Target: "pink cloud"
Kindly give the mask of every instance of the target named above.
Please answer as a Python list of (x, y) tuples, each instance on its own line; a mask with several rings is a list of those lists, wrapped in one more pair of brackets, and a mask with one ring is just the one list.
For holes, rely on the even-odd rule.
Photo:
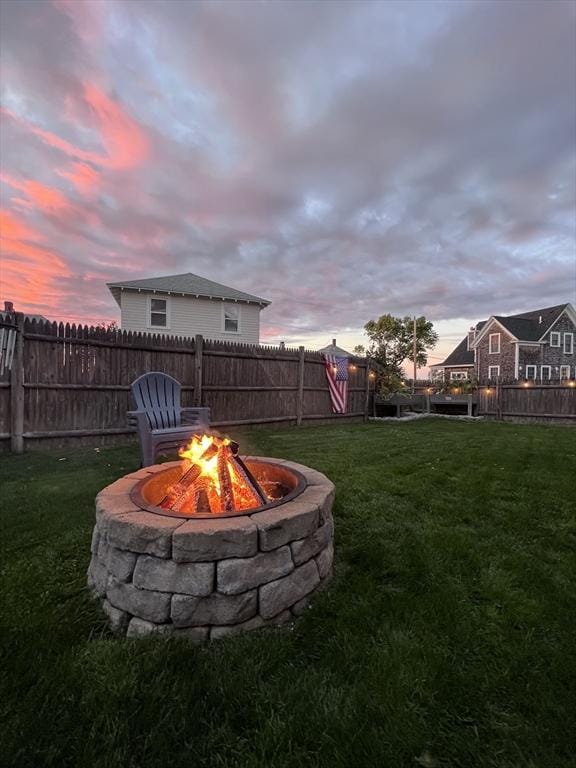
[(149, 142), (144, 132), (134, 119), (116, 102), (109, 98), (103, 91), (93, 84), (86, 83), (84, 87), (84, 99), (96, 116), (102, 135), (102, 140), (109, 156), (103, 163), (114, 170), (123, 170), (141, 165), (149, 154)]
[(1, 114), (12, 119), (46, 144), (62, 152), (72, 159), (117, 171), (130, 169), (142, 164), (149, 155), (149, 141), (144, 131), (132, 117), (124, 110), (120, 104), (107, 96), (103, 90), (90, 83), (84, 83), (83, 99), (95, 121), (105, 153), (99, 153), (78, 147), (54, 133), (45, 130), (6, 108), (1, 109)]
[(42, 312), (53, 310), (62, 298), (64, 293), (59, 284), (59, 279), (71, 276), (70, 270), (60, 255), (40, 244), (42, 236), (8, 211), (0, 211), (0, 250), (2, 265), (2, 288), (4, 296), (30, 311)]
[(101, 184), (101, 174), (90, 165), (82, 162), (75, 162), (70, 171), (57, 171), (58, 175), (68, 179), (82, 196), (88, 198), (94, 196)]
[(51, 213), (60, 213), (69, 210), (71, 206), (66, 196), (58, 190), (33, 180), (20, 181), (14, 177), (7, 174), (0, 174), (0, 179), (11, 187), (22, 192), (27, 196), (27, 201), (20, 198), (15, 199), (19, 204), (28, 207), (35, 207), (44, 212)]

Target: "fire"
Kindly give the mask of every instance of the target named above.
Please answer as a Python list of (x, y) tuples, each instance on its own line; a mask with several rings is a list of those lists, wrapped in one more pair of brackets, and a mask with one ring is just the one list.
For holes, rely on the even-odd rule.
[(246, 509), (252, 509), (267, 503), (269, 500), (238, 454), (238, 445), (228, 438), (205, 434), (200, 436), (194, 436), (189, 444), (179, 452), (183, 465), (181, 478), (170, 487), (160, 503), (160, 507), (187, 514), (219, 514)]

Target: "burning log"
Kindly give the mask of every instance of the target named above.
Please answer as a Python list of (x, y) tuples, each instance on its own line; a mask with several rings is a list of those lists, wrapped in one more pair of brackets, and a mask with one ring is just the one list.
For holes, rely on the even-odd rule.
[(249, 491), (252, 498), (254, 506), (265, 505), (268, 501), (268, 500), (253, 475), (239, 456), (234, 456), (234, 469), (239, 476), (246, 490)]
[(210, 514), (212, 510), (210, 505), (208, 493), (208, 482), (206, 478), (201, 478), (195, 485), (195, 489), (194, 504), (193, 508), (197, 514)]
[[(168, 492), (158, 505), (166, 509), (172, 509), (176, 501), (186, 494), (187, 489), (198, 479), (204, 469), (200, 463), (193, 463), (191, 467), (183, 474), (177, 483), (170, 488)], [(214, 442), (201, 454), (200, 461), (206, 461), (214, 457), (218, 452), (218, 447)]]
[(227, 439), (212, 435), (205, 435), (201, 437), (195, 437), (181, 456), (191, 464), (180, 478), (167, 492), (158, 505), (165, 509), (192, 515), (227, 514), (245, 509), (250, 509), (267, 504), (269, 500), (250, 471), (240, 457), (238, 444)]
[(229, 462), (232, 456), (229, 446), (222, 446), (218, 453), (218, 476), (220, 487), (221, 512), (229, 512), (234, 510), (234, 496), (231, 477), (230, 478)]

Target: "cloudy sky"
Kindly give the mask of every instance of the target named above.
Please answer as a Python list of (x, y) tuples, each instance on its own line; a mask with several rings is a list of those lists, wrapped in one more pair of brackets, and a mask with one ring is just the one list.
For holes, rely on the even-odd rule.
[(201, 1), (167, 0), (3, 0), (1, 6), (1, 167), (2, 299), (12, 299), (19, 309), (63, 319), (93, 323), (118, 318), (117, 308), (104, 282), (190, 271), (272, 300), (262, 315), (263, 340), (320, 346), (335, 336), (344, 347), (361, 341), (363, 323), (381, 314), (426, 314), (444, 336), (431, 361), (436, 362), (477, 319), (575, 300), (576, 284), (576, 4), (570, 0), (383, 0)]

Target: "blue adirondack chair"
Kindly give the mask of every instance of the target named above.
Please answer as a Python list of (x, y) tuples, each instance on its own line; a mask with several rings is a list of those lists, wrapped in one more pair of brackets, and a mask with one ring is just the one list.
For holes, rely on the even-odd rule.
[(140, 442), (142, 465), (144, 467), (154, 464), (157, 454), (175, 448), (188, 442), (194, 434), (209, 432), (210, 409), (203, 407), (181, 407), (181, 384), (169, 375), (159, 372), (151, 372), (138, 377), (131, 385), (132, 394), (138, 409), (128, 412), (129, 422), (137, 427)]

